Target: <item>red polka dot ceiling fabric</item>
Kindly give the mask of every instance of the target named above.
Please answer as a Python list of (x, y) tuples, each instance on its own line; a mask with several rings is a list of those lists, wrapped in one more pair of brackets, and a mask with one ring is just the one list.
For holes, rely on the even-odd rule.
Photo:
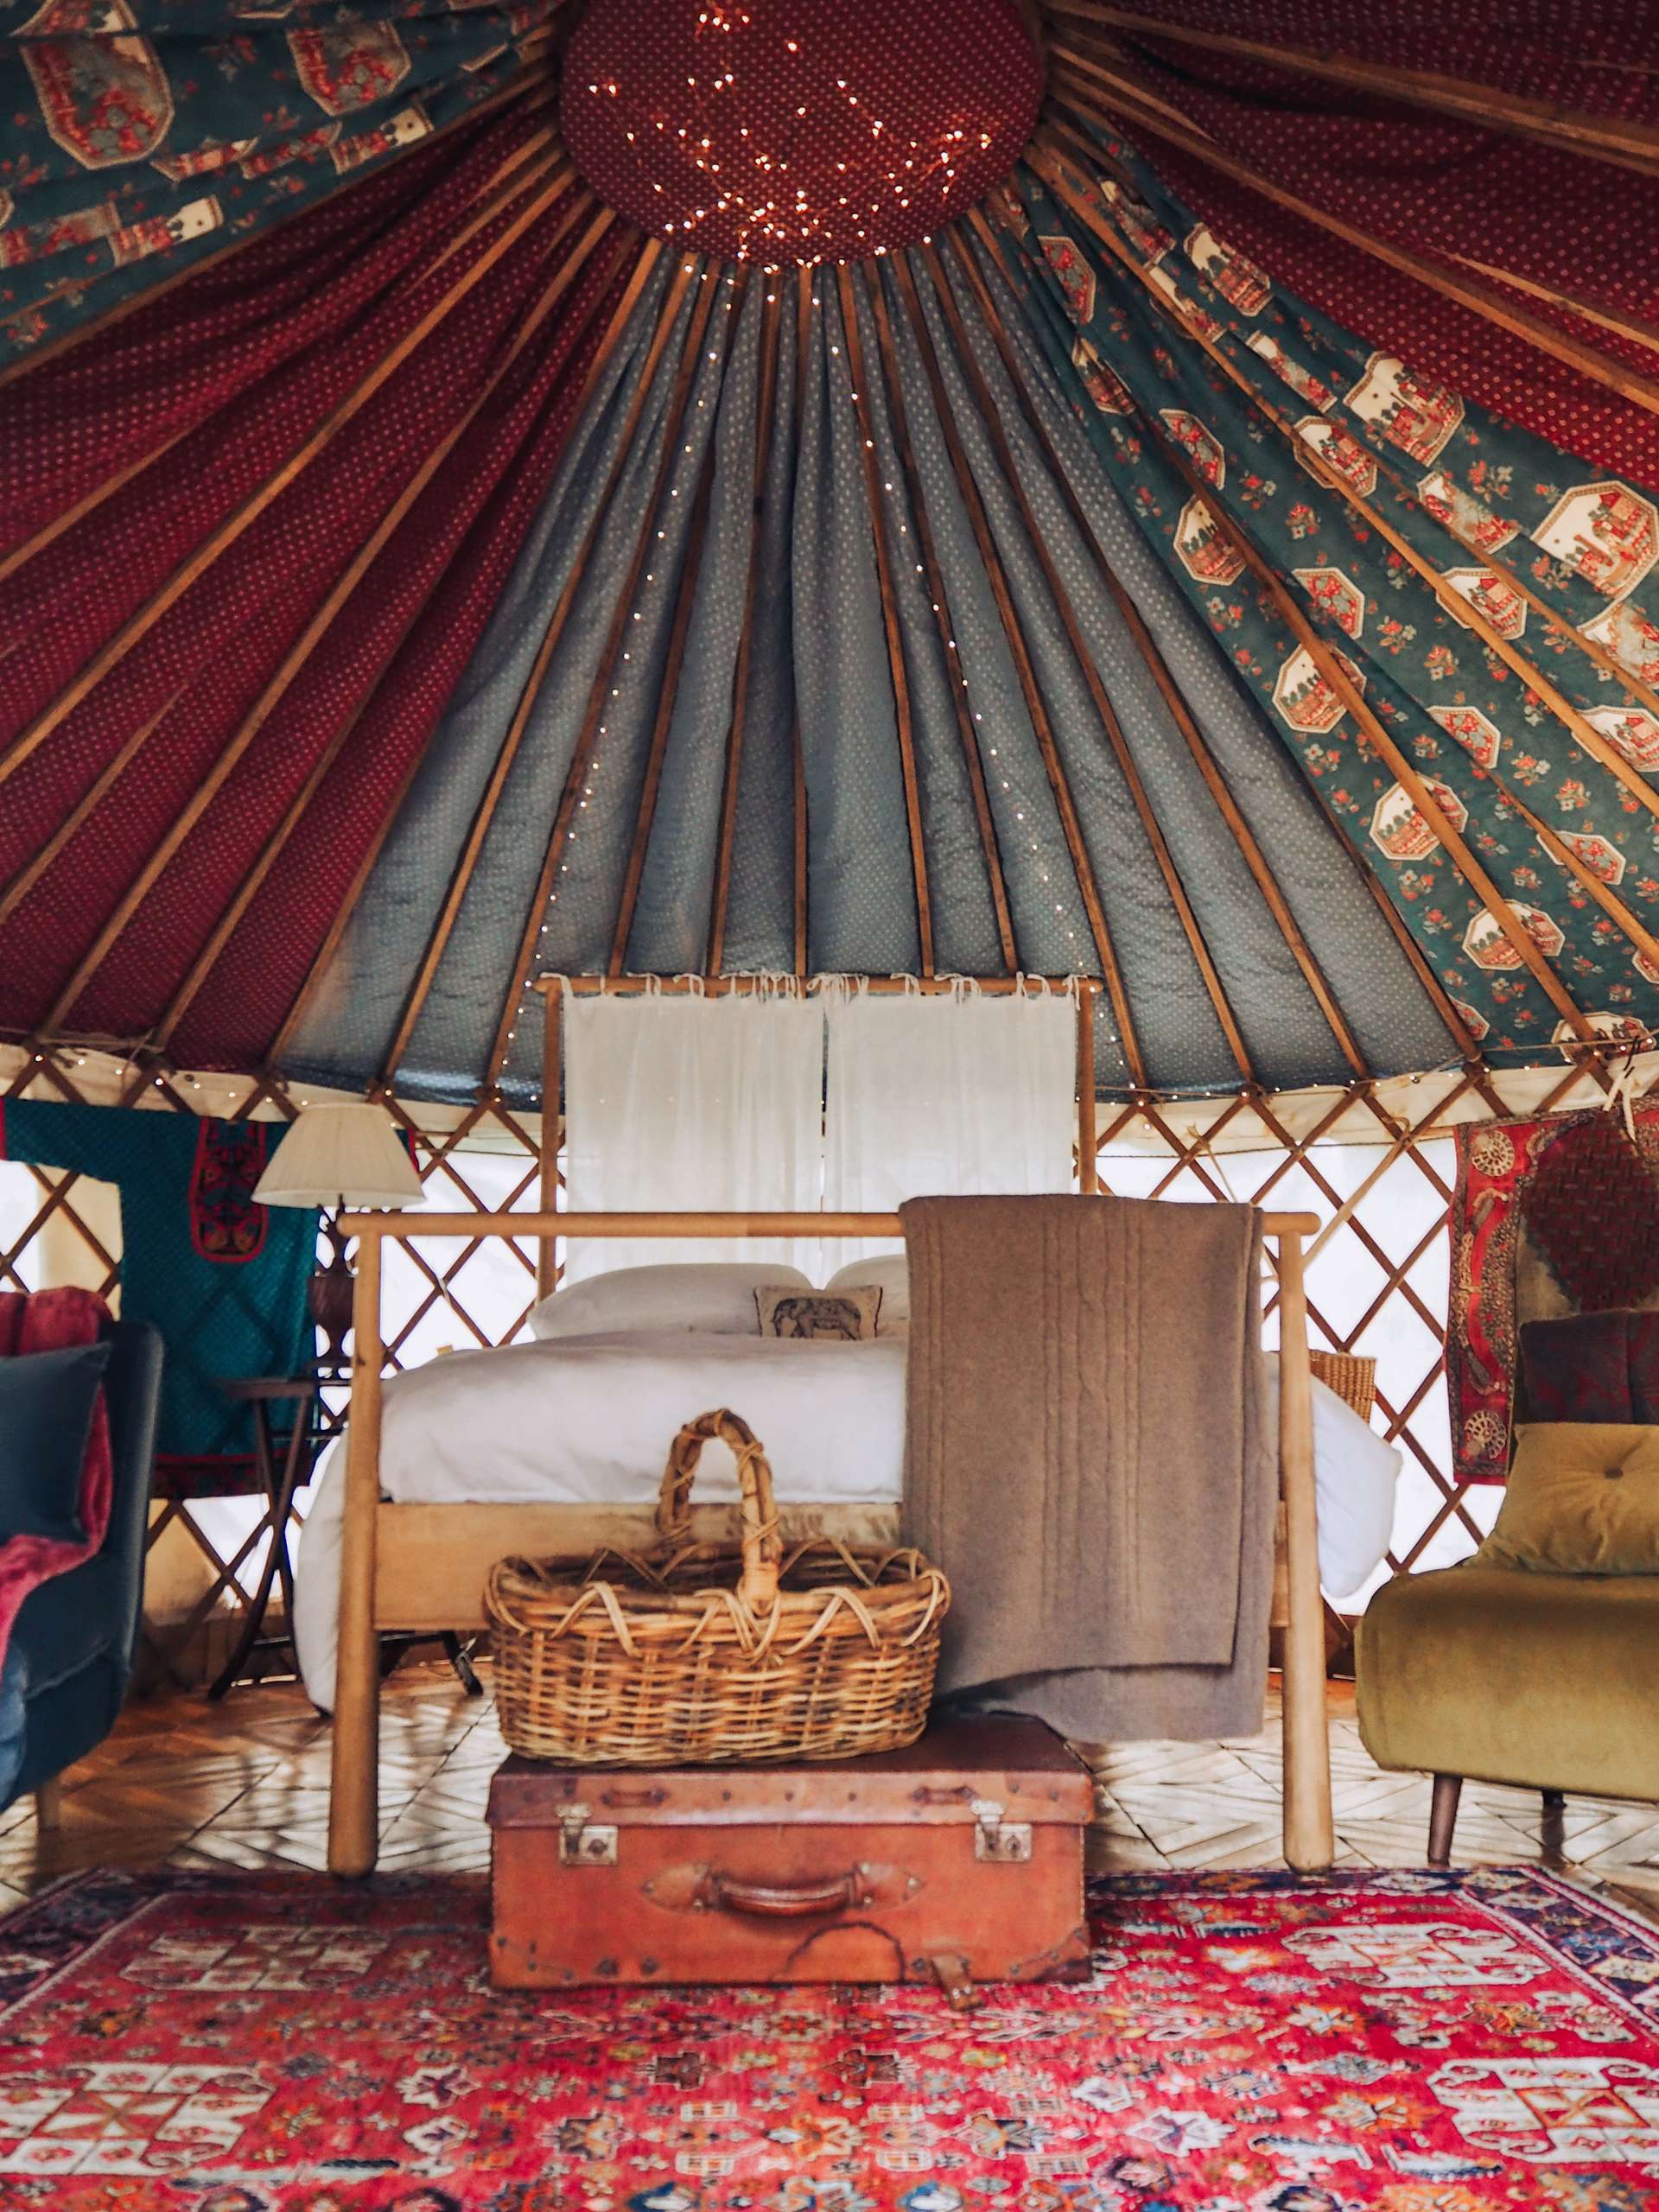
[(1027, 139), (1042, 94), (1042, 66), (1012, 0), (593, 0), (566, 55), (560, 115), (574, 159), (602, 198), (652, 233), (726, 259), (782, 264), (854, 258), (909, 243), (967, 211), (1008, 173)]

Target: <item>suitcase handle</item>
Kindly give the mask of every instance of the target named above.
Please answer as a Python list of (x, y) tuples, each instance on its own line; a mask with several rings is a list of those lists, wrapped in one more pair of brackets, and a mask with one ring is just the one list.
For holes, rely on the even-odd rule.
[(792, 1885), (768, 1885), (746, 1881), (715, 1871), (709, 1877), (715, 1903), (719, 1909), (769, 1917), (806, 1916), (848, 1909), (857, 1900), (858, 1878), (855, 1870), (836, 1877)]

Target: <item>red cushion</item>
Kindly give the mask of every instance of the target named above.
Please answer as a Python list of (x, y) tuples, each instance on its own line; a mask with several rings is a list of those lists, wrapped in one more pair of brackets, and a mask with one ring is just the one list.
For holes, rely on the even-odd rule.
[(1659, 1422), (1659, 1312), (1613, 1310), (1524, 1323), (1520, 1332), (1528, 1401), (1534, 1417), (1544, 1421), (1631, 1423)]

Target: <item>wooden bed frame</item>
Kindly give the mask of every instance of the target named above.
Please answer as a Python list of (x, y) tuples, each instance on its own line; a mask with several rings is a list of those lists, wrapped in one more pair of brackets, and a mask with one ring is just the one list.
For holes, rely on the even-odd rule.
[[(383, 1351), (380, 1311), (383, 1244), (422, 1237), (537, 1236), (547, 1249), (557, 1236), (616, 1238), (889, 1238), (901, 1233), (896, 1214), (596, 1212), (346, 1214), (339, 1227), (359, 1240), (353, 1312), (353, 1349), (344, 1510), (328, 1860), (335, 1875), (359, 1878), (372, 1872), (378, 1854), (379, 1636), (384, 1632), (468, 1630), (483, 1625), (481, 1594), (488, 1566), (509, 1552), (582, 1554), (603, 1544), (637, 1550), (652, 1539), (652, 1508), (512, 1503), (394, 1503), (381, 1498), (379, 1475)], [(1280, 1493), (1274, 1624), (1284, 1627), (1284, 1853), (1291, 1866), (1308, 1872), (1329, 1866), (1334, 1851), (1313, 1447), (1311, 1384), (1302, 1243), (1319, 1226), (1312, 1214), (1266, 1212), (1262, 1226), (1277, 1245), (1281, 1323)], [(897, 1533), (897, 1509), (862, 1505), (783, 1510), (786, 1535), (823, 1529), (867, 1541)], [(709, 1536), (727, 1531), (728, 1508), (693, 1508), (694, 1526)], [(871, 1522), (887, 1516), (879, 1535)]]

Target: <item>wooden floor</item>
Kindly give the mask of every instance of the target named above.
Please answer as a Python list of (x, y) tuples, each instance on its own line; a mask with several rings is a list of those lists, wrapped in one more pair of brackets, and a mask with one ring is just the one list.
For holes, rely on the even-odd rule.
[[(296, 1686), (239, 1688), (217, 1707), (196, 1694), (170, 1693), (134, 1701), (106, 1745), (65, 1777), (60, 1827), (42, 1834), (29, 1799), (0, 1817), (0, 1905), (16, 1901), (62, 1873), (95, 1865), (321, 1868), (325, 1866), (330, 1732)], [(1279, 1758), (1276, 1712), (1263, 1736), (1221, 1745), (1134, 1746), (1096, 1753), (1099, 1804), (1089, 1854), (1096, 1870), (1265, 1866), (1279, 1862)], [(488, 1864), (483, 1810), (489, 1777), (504, 1753), (488, 1699), (469, 1700), (446, 1665), (405, 1663), (384, 1688), (381, 1790), (383, 1868), (481, 1870)], [(1536, 1793), (1469, 1785), (1459, 1825), (1457, 1859), (1563, 1865), (1659, 1912), (1659, 1808), (1573, 1798), (1551, 1832)], [(1330, 1690), (1339, 1860), (1347, 1865), (1421, 1865), (1427, 1831), (1428, 1783), (1420, 1777), (1380, 1773), (1360, 1747), (1348, 1687)]]

